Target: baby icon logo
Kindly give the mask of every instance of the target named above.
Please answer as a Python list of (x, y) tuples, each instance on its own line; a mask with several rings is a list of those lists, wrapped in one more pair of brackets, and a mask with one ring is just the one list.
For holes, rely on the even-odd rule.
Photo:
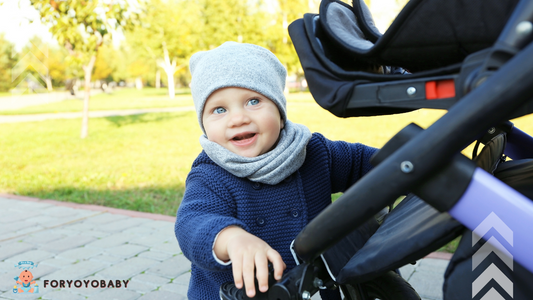
[[(16, 284), (13, 289), (13, 293), (39, 293), (39, 288), (35, 281), (33, 280), (34, 276), (28, 269), (32, 268), (37, 266), (33, 262), (29, 261), (22, 261), (14, 266), (20, 268), (18, 269), (23, 269), (19, 276), (15, 277)], [(20, 285), (21, 286), (17, 286), (17, 284)]]

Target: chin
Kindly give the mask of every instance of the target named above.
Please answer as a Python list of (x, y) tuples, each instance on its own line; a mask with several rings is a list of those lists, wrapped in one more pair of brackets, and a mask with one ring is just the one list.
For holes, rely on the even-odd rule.
[(260, 155), (258, 154), (242, 153), (236, 153), (239, 155), (244, 157), (248, 157), (252, 158), (250, 157), (256, 157)]
[(245, 157), (256, 157), (260, 155), (260, 153), (256, 151), (231, 151), (234, 153), (240, 156)]

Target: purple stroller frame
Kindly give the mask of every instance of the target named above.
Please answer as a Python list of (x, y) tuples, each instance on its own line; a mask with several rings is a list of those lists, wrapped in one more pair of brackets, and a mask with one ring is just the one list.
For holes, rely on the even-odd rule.
[[(456, 204), (448, 211), (452, 216), (476, 234), (483, 236), (492, 226), (496, 227), (510, 246), (506, 248), (515, 260), (533, 273), (533, 258), (530, 253), (533, 248), (533, 241), (530, 230), (533, 226), (533, 202), (496, 178), (478, 167), (466, 191)], [(533, 157), (533, 138), (517, 128), (514, 128), (509, 137), (509, 141), (507, 154), (514, 158), (527, 158), (519, 154), (530, 153), (529, 157)], [(493, 244), (494, 247), (501, 248), (501, 244)]]

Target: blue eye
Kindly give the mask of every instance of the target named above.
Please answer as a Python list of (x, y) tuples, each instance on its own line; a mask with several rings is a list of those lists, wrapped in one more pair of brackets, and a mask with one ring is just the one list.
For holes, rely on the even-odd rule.
[(226, 109), (221, 107), (218, 107), (214, 109), (213, 113), (216, 114), (221, 114), (226, 112)]
[(248, 104), (251, 105), (255, 105), (259, 104), (260, 101), (257, 99), (252, 99), (248, 101)]

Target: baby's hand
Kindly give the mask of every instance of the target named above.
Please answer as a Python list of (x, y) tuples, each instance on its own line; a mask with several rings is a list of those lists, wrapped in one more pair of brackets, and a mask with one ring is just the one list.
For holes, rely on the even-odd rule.
[(274, 279), (280, 280), (286, 266), (278, 252), (270, 247), (266, 242), (255, 236), (236, 226), (231, 226), (221, 231), (215, 244), (215, 253), (220, 260), (232, 260), (233, 274), (236, 287), (240, 289), (243, 285), (247, 288), (246, 295), (251, 298), (255, 296), (255, 291), (254, 278), (257, 277), (259, 289), (262, 293), (268, 291), (268, 261), (272, 262), (274, 269)]

